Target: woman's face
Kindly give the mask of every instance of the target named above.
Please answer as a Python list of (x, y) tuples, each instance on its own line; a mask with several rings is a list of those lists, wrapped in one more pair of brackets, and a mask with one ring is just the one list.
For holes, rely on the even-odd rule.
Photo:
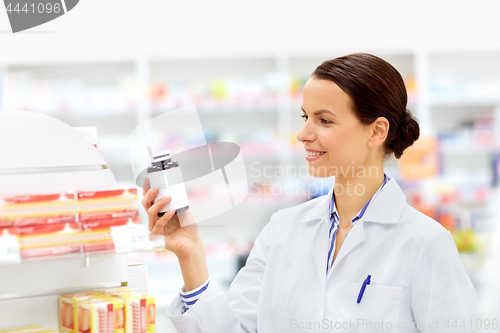
[(306, 150), (306, 158), (308, 165), (308, 171), (311, 176), (320, 177), (340, 176), (346, 178), (354, 178), (363, 167), (367, 167), (368, 146), (369, 132), (368, 127), (360, 122), (352, 109), (351, 98), (339, 87), (332, 81), (314, 78), (310, 78), (304, 86), (302, 111), (305, 121), (303, 126), (297, 135), (297, 139), (303, 143)]

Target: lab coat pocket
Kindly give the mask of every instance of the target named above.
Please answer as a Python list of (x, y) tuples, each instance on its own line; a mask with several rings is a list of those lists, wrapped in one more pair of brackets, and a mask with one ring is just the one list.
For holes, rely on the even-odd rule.
[(378, 285), (367, 285), (361, 299), (360, 303), (356, 303), (363, 283), (354, 283), (352, 282), (347, 284), (344, 295), (347, 306), (345, 308), (344, 319), (355, 320), (358, 324), (358, 329), (379, 329), (388, 328), (387, 322), (393, 327), (397, 324), (399, 313), (401, 291), (401, 287), (396, 286)]

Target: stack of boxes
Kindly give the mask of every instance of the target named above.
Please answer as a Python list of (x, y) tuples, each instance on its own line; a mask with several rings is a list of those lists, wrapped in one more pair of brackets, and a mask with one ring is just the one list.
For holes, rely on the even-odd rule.
[(114, 250), (113, 241), (111, 235), (111, 227), (132, 224), (142, 224), (138, 211), (138, 198), (136, 189), (121, 189), (116, 190), (73, 192), (37, 195), (20, 195), (0, 197), (0, 235), (12, 235), (18, 237), (21, 257), (26, 258), (82, 252)]
[(116, 288), (114, 289), (102, 290), (71, 294), (61, 295), (59, 299), (60, 313), (60, 333), (155, 333), (155, 299), (151, 295), (144, 293), (137, 293), (125, 288)]

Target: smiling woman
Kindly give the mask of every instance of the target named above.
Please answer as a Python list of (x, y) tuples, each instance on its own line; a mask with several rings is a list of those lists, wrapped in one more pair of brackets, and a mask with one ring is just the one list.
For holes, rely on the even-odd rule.
[(353, 54), (324, 62), (316, 69), (304, 88), (302, 111), (305, 122), (297, 137), (304, 145), (309, 174), (315, 177), (335, 177), (335, 183), (327, 195), (276, 212), (257, 238), (245, 266), (238, 272), (225, 298), (214, 282), (210, 282), (203, 245), (196, 227), (180, 227), (178, 216), (166, 215), (158, 219), (157, 214), (167, 202), (154, 202), (155, 192), (146, 191), (143, 203), (154, 231), (165, 235), (166, 246), (177, 255), (185, 283), (182, 291), (169, 306), (167, 313), (178, 332), (257, 332), (261, 333), (307, 332), (313, 329), (342, 332), (370, 332), (374, 330), (402, 332), (444, 332), (454, 323), (472, 323), (476, 308), (476, 292), (464, 268), (450, 233), (438, 223), (410, 206), (396, 181), (383, 172), (384, 160), (393, 153), (397, 159), (419, 136), (419, 125), (406, 108), (407, 96), (402, 77), (394, 67), (378, 57), (367, 54)]
[[(407, 95), (403, 79), (394, 67), (380, 58), (367, 54), (354, 54), (349, 56), (341, 57), (325, 62), (318, 67), (305, 85), (302, 112), (306, 123), (296, 137), (304, 143), (307, 152), (306, 160), (310, 162), (311, 173), (317, 177), (339, 176), (333, 170), (352, 168), (353, 165), (366, 167), (383, 162), (380, 158), (386, 157), (393, 153), (396, 158), (400, 158), (406, 148), (419, 138), (419, 125), (406, 108), (407, 102)], [(367, 146), (365, 140), (370, 134), (374, 135)]]

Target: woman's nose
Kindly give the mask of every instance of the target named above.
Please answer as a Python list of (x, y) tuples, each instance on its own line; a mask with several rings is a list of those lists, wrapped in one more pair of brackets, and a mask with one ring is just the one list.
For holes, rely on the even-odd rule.
[(301, 142), (308, 141), (314, 141), (315, 139), (315, 135), (313, 130), (312, 130), (310, 125), (309, 125), (307, 119), (297, 134), (296, 139)]

